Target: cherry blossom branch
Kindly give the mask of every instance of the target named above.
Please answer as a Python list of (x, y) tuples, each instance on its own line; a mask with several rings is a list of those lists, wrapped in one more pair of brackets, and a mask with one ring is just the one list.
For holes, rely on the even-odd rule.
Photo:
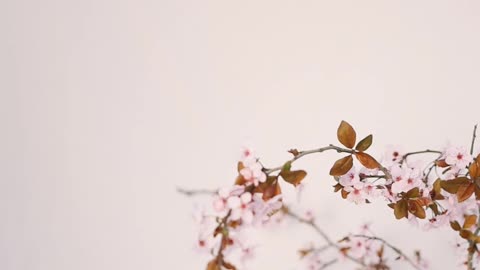
[(366, 239), (378, 241), (382, 243), (386, 246), (388, 247), (395, 252), (401, 257), (405, 259), (411, 266), (418, 270), (421, 270), (421, 268), (410, 258), (398, 248), (389, 243), (385, 240), (382, 238), (374, 236), (370, 236), (357, 234), (358, 235), (353, 235), (350, 237), (355, 237), (364, 238)]
[[(321, 153), (330, 150), (335, 150), (339, 153), (346, 153), (353, 154), (354, 152), (353, 150), (339, 147), (331, 144), (328, 146), (310, 150), (301, 151), (294, 155), (294, 157), (289, 161), (292, 163), (297, 160), (305, 156), (316, 153)], [(264, 169), (265, 174), (270, 174), (273, 172), (282, 170), (283, 166), (284, 165), (269, 169)]]
[[(341, 247), (330, 238), (313, 220), (306, 219), (302, 217), (297, 214), (290, 211), (288, 207), (284, 206), (282, 209), (283, 213), (287, 216), (299, 222), (307, 225), (314, 229), (327, 243), (330, 246), (335, 248), (340, 251)], [(347, 254), (344, 255), (350, 260), (366, 268), (366, 264), (359, 260)]]
[(228, 233), (228, 228), (227, 230), (225, 224), (226, 226), (229, 216), (230, 218), (231, 211), (229, 211), (226, 216), (222, 219), (219, 225), (219, 228), (222, 227), (222, 233), (221, 231), (222, 237), (221, 235), (220, 245), (219, 249), (215, 258), (216, 264), (217, 265), (219, 266), (223, 264), (223, 252), (226, 246), (227, 237)]

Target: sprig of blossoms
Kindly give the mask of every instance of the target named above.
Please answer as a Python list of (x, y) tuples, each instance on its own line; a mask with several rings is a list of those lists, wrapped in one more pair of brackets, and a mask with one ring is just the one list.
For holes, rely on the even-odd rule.
[[(278, 167), (264, 168), (251, 148), (244, 148), (237, 166), (238, 172), (234, 185), (219, 190), (213, 198), (211, 214), (203, 215), (199, 223), (200, 230), (197, 247), (208, 251), (216, 256), (208, 265), (207, 270), (236, 269), (226, 256), (233, 250), (248, 250), (249, 256), (243, 257), (251, 257), (251, 250), (239, 245), (238, 235), (243, 235), (248, 228), (257, 227), (267, 224), (275, 214), (282, 213), (282, 201), (281, 180), (296, 187), (301, 187), (303, 180), (307, 174), (305, 170), (292, 170), (292, 166), (295, 161), (307, 155), (332, 150), (345, 155), (334, 163), (329, 174), (335, 178), (334, 192), (339, 192), (343, 198), (356, 204), (363, 204), (382, 198), (392, 210), (396, 219), (404, 219), (426, 230), (449, 226), (468, 244), (466, 261), (467, 269), (472, 270), (480, 241), (479, 203), (480, 199), (480, 155), (472, 156), (475, 133), (472, 142), (470, 153), (465, 146), (448, 146), (442, 151), (430, 150), (406, 152), (399, 146), (389, 146), (380, 162), (366, 152), (372, 144), (373, 136), (369, 135), (357, 142), (357, 134), (351, 125), (343, 120), (337, 130), (337, 139), (344, 147), (332, 145), (307, 151), (288, 150), (294, 157)], [(369, 242), (377, 237), (371, 236), (363, 238), (345, 237), (343, 249), (348, 258), (363, 265), (373, 265), (378, 269), (387, 269), (383, 259), (383, 248)], [(436, 158), (431, 162), (413, 161), (409, 157), (419, 154), (437, 154)], [(428, 263), (417, 254), (415, 262), (408, 260), (417, 269), (426, 269)], [(304, 254), (312, 261), (311, 267), (324, 267), (326, 262), (310, 254)], [(312, 221), (301, 219), (302, 223), (313, 224)]]

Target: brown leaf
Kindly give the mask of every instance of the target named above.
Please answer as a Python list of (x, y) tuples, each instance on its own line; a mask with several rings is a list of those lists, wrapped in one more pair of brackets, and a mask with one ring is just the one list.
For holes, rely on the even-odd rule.
[(460, 233), (459, 233), (461, 237), (465, 239), (470, 240), (471, 237), (474, 236), (472, 231), (464, 229), (460, 230)]
[(282, 171), (280, 174), (285, 181), (296, 186), (300, 184), (307, 174), (306, 171), (302, 170), (298, 170), (296, 171)]
[(350, 155), (336, 161), (332, 167), (330, 171), (330, 175), (335, 176), (340, 176), (345, 174), (352, 168), (353, 164), (353, 159), (351, 155)]
[(341, 247), (339, 251), (343, 254), (346, 255), (348, 252), (350, 248), (351, 250), (351, 247), (342, 247), (342, 249)]
[(222, 264), (226, 269), (231, 270), (236, 270), (236, 267), (232, 264), (224, 261)]
[(237, 164), (237, 170), (240, 174), (240, 171), (244, 168), (246, 167), (244, 165), (240, 160)]
[(450, 225), (452, 229), (456, 231), (460, 231), (462, 229), (459, 223), (457, 222), (459, 221), (457, 221), (450, 222)]
[(380, 165), (373, 157), (366, 153), (360, 152), (356, 152), (355, 155), (356, 157), (362, 165), (369, 169), (374, 169), (379, 168), (379, 164)]
[(235, 181), (235, 185), (243, 185), (247, 182), (246, 181), (242, 175), (238, 175)]
[(415, 198), (420, 196), (420, 192), (418, 187), (416, 187), (411, 189), (405, 194), (404, 198), (405, 197), (406, 198)]
[(479, 177), (480, 175), (480, 153), (471, 164), (469, 168), (469, 173), (470, 175), (473, 179)]
[(333, 185), (334, 189), (334, 192), (338, 192), (339, 190), (343, 189), (343, 186), (341, 184), (337, 183), (334, 187)]
[(341, 191), (341, 195), (343, 199), (346, 199), (349, 193), (350, 192), (348, 192), (343, 189)]
[(441, 194), (441, 179), (437, 179), (433, 184), (433, 188), (431, 192), (430, 191), (431, 198), (435, 200), (442, 200), (446, 198)]
[(431, 209), (432, 209), (432, 210), (435, 215), (439, 215), (440, 213), (438, 207), (439, 206), (435, 203), (431, 203), (431, 204), (427, 206)]
[(433, 202), (430, 198), (424, 197), (420, 197), (422, 198), (417, 198), (416, 200), (419, 205), (423, 207), (424, 206), (428, 206), (432, 204)]
[(337, 137), (340, 143), (342, 143), (345, 147), (349, 148), (353, 148), (355, 146), (356, 138), (356, 133), (352, 126), (348, 123), (344, 121), (342, 121), (339, 126), (337, 132)]
[(262, 198), (265, 201), (267, 201), (272, 198), (282, 193), (281, 190), (280, 186), (278, 182), (275, 182), (275, 183), (268, 185), (265, 189), (263, 193)]
[(363, 139), (356, 145), (355, 149), (359, 151), (365, 151), (371, 146), (373, 139), (373, 135), (369, 134), (371, 135), (369, 135)]
[(463, 229), (470, 229), (472, 226), (476, 224), (477, 220), (477, 216), (475, 215), (467, 215), (466, 217), (465, 215), (465, 220), (464, 222)]
[(221, 270), (220, 266), (217, 264), (217, 260), (215, 259), (214, 259), (210, 261), (207, 266), (206, 270)]
[(395, 204), (394, 209), (394, 214), (397, 219), (401, 219), (408, 216), (408, 206), (406, 200), (404, 200), (402, 199)]
[(456, 194), (461, 184), (469, 183), (469, 179), (466, 177), (459, 177), (452, 180), (441, 180), (440, 183), (441, 187), (446, 191), (452, 194)]
[(450, 166), (446, 163), (445, 159), (441, 159), (443, 160), (438, 160), (435, 162), (436, 166), (443, 168)]
[(480, 200), (480, 179), (478, 178), (476, 179), (475, 180), (475, 195), (477, 200)]
[(426, 215), (426, 211), (425, 210), (420, 204), (417, 200), (411, 200), (408, 202), (409, 206), (409, 212), (421, 219), (425, 219)]
[(475, 185), (472, 183), (468, 182), (460, 185), (456, 194), (458, 199), (458, 201), (459, 203), (464, 201), (471, 197), (475, 190)]

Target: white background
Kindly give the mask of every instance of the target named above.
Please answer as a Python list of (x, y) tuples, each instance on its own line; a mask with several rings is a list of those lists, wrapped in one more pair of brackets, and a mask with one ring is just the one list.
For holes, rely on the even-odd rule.
[[(476, 1), (141, 1), (65, 1), (1, 0), (0, 6), (0, 270), (117, 269), (204, 269), (207, 258), (193, 253), (194, 230), (190, 216), (192, 200), (176, 194), (175, 187), (212, 188), (229, 184), (234, 180), (239, 147), (250, 141), (267, 166), (278, 166), (289, 156), (285, 150), (294, 147), (305, 150), (335, 142), (335, 131), (341, 119), (349, 121), (361, 136), (374, 133), (373, 155), (381, 155), (386, 144), (402, 144), (408, 151), (443, 147), (447, 141), (469, 146), (473, 124), (479, 122), (480, 50), (480, 3)], [(329, 153), (299, 161), (298, 166), (309, 171), (304, 206), (314, 209), (323, 228), (336, 239), (355, 229), (364, 222), (373, 221), (375, 232), (410, 253), (419, 247), (432, 262), (433, 269), (453, 269), (456, 263), (450, 243), (455, 233), (445, 230), (425, 233), (395, 219), (390, 209), (381, 204), (358, 207), (340, 199), (332, 190), (328, 170), (338, 154)], [(262, 249), (251, 269), (293, 269), (297, 260), (296, 249), (306, 241), (321, 241), (312, 231), (293, 225), (261, 237)]]

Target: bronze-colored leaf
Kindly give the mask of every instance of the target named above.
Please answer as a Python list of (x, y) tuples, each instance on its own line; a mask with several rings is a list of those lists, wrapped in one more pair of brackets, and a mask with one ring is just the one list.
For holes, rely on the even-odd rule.
[(446, 163), (445, 159), (440, 159), (442, 160), (438, 160), (435, 162), (436, 166), (443, 168), (450, 166)]
[(210, 261), (207, 266), (206, 270), (221, 270), (220, 266), (217, 264), (217, 260), (215, 259), (214, 259)]
[(246, 181), (242, 175), (240, 175), (242, 174), (238, 175), (235, 181), (235, 185), (243, 185), (247, 182)]
[(435, 215), (439, 215), (440, 213), (438, 207), (439, 206), (435, 203), (431, 203), (431, 204), (427, 206), (432, 210)]
[(384, 244), (380, 245), (382, 246), (377, 250), (377, 256), (381, 259), (383, 258), (384, 250)]
[(344, 121), (342, 121), (339, 126), (337, 132), (337, 137), (340, 143), (342, 143), (345, 147), (349, 148), (353, 148), (355, 146), (356, 138), (356, 133), (352, 126), (348, 123)]
[(409, 212), (421, 219), (425, 219), (426, 215), (426, 211), (425, 210), (420, 204), (417, 200), (411, 200), (408, 202), (409, 208)]
[(282, 193), (281, 190), (280, 186), (278, 182), (275, 182), (275, 183), (268, 185), (265, 189), (263, 193), (262, 198), (265, 201), (267, 201), (272, 198)]
[(240, 171), (244, 168), (246, 167), (244, 165), (240, 160), (237, 164), (237, 170), (240, 174)]
[(338, 183), (332, 187), (334, 187), (334, 192), (338, 192), (339, 190), (343, 189), (343, 186), (340, 184)]
[(373, 135), (369, 134), (371, 135), (369, 135), (363, 139), (356, 145), (355, 149), (359, 151), (365, 151), (372, 145), (373, 139)]
[(375, 169), (379, 168), (379, 164), (380, 165), (373, 157), (366, 153), (360, 152), (356, 152), (355, 155), (356, 157), (362, 165), (369, 169)]
[(300, 184), (307, 174), (306, 171), (302, 170), (298, 170), (296, 171), (282, 171), (280, 174), (285, 181), (296, 186)]
[(457, 198), (459, 203), (464, 201), (471, 197), (475, 190), (475, 185), (472, 183), (468, 182), (460, 185), (459, 186), (457, 193), (456, 192)]
[(450, 222), (450, 225), (452, 229), (456, 231), (460, 231), (462, 229), (459, 223), (457, 222), (459, 221), (457, 221)]
[(478, 178), (476, 179), (475, 180), (475, 192), (476, 200), (480, 200), (480, 179)]
[(449, 193), (454, 194), (456, 194), (461, 184), (469, 183), (469, 179), (466, 177), (459, 177), (451, 180), (442, 180), (441, 179), (440, 184), (442, 188), (443, 189)]
[(229, 270), (236, 270), (236, 267), (232, 264), (228, 262), (224, 261), (222, 263), (223, 267), (224, 267)]
[(420, 196), (420, 191), (418, 187), (416, 187), (411, 189), (405, 194), (405, 196), (403, 197), (408, 198), (415, 198)]
[(428, 206), (432, 204), (433, 202), (430, 198), (424, 197), (420, 197), (422, 198), (418, 198), (415, 200), (420, 206), (424, 207), (422, 206)]
[(471, 178), (474, 179), (480, 176), (480, 153), (474, 160), (471, 164), (469, 168), (469, 172)]
[(341, 176), (346, 174), (353, 166), (353, 159), (351, 155), (350, 155), (336, 161), (332, 167), (330, 171), (330, 175), (335, 176)]
[(350, 192), (348, 192), (343, 189), (341, 191), (341, 195), (343, 199), (346, 199), (349, 193)]
[(467, 215), (466, 217), (465, 215), (465, 220), (464, 222), (463, 229), (469, 229), (474, 225), (477, 223), (477, 216), (475, 215)]
[(446, 198), (441, 194), (441, 179), (437, 179), (433, 184), (433, 188), (430, 194), (433, 200), (442, 200)]
[(404, 200), (402, 199), (395, 204), (394, 209), (394, 214), (397, 219), (401, 219), (408, 216), (408, 206), (406, 200)]
[(474, 236), (472, 231), (464, 229), (461, 229), (459, 235), (463, 238), (469, 240), (470, 240), (471, 237)]

